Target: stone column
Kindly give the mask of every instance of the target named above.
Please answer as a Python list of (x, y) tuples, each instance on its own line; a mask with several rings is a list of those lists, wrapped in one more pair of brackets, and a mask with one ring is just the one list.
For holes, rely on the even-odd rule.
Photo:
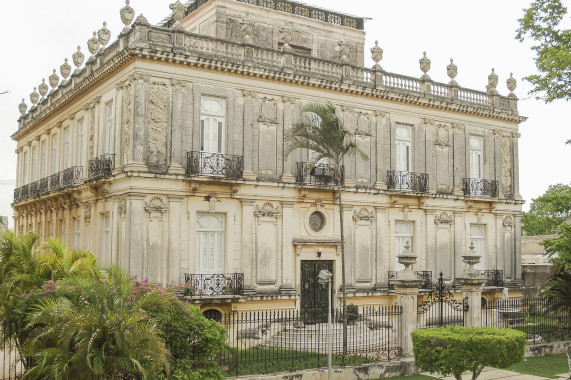
[(418, 288), (422, 284), (422, 280), (414, 279), (409, 280), (401, 279), (396, 280), (392, 280), (391, 283), (396, 285), (397, 305), (402, 308), (401, 325), (401, 345), (403, 357), (413, 357), (413, 347), (411, 333), (417, 328)]
[(168, 237), (169, 241), (168, 246), (168, 267), (167, 282), (173, 281), (177, 283), (184, 281), (184, 279), (179, 272), (180, 265), (181, 241), (182, 207), (182, 201), (183, 197), (170, 195), (169, 198), (169, 233)]
[(146, 171), (145, 158), (144, 156), (145, 152), (146, 132), (148, 128), (147, 105), (148, 90), (150, 78), (150, 76), (145, 74), (134, 74), (134, 115), (133, 132), (132, 155), (132, 161), (126, 165), (126, 170)]
[(244, 128), (244, 165), (243, 178), (246, 180), (256, 180), (256, 175), (254, 172), (254, 149), (255, 145), (254, 136), (254, 116), (258, 114), (255, 110), (255, 103), (256, 93), (248, 90), (243, 90), (244, 102), (244, 110), (243, 114), (244, 118), (243, 122)]
[(168, 172), (174, 174), (185, 174), (184, 163), (184, 159), (182, 149), (183, 134), (182, 133), (184, 115), (183, 114), (183, 89), (186, 85), (186, 82), (178, 79), (171, 79), (172, 90), (171, 127), (170, 161), (169, 165)]
[(295, 289), (293, 285), (293, 277), (295, 265), (293, 247), (292, 243), (293, 237), (293, 230), (289, 223), (294, 220), (294, 209), (293, 211), (294, 202), (282, 202), (282, 245), (281, 249), (282, 259), (282, 283), (280, 287), (280, 292), (283, 294), (295, 294)]
[(463, 298), (467, 298), (469, 308), (465, 314), (465, 327), (481, 327), (481, 292), (485, 279), (480, 276), (479, 271), (473, 267), (480, 261), (480, 256), (474, 252), (475, 247), (472, 243), (469, 248), (471, 252), (462, 255), (464, 263), (466, 263), (469, 267), (463, 274), (463, 278), (458, 278), (457, 281), (461, 283)]
[[(283, 103), (283, 134), (292, 126), (295, 121), (292, 113), (293, 105), (296, 101), (296, 99), (292, 97), (287, 97), (282, 97)], [(295, 182), (296, 171), (296, 167), (295, 156), (291, 154), (287, 159), (284, 159), (283, 168), (283, 173), (281, 179), (282, 182), (293, 183)], [(285, 148), (285, 145), (282, 146)]]
[(375, 157), (370, 157), (371, 160), (375, 160), (375, 180), (374, 189), (386, 189), (387, 187), (385, 180), (386, 173), (390, 166), (390, 125), (388, 113), (380, 111), (375, 111), (375, 146), (376, 148)]
[(523, 285), (522, 275), (522, 271), (521, 264), (522, 266), (521, 251), (521, 214), (514, 215), (515, 221), (514, 231), (515, 249), (514, 256), (515, 264), (514, 283), (519, 285)]

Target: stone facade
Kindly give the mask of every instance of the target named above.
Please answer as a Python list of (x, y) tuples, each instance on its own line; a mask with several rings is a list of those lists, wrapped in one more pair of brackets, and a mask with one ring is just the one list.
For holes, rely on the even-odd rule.
[(190, 280), (198, 289), (193, 300), (218, 309), (300, 308), (305, 264), (322, 261), (332, 265), (337, 296), (341, 283), (339, 214), (335, 190), (323, 175), (304, 170), (312, 154), (298, 150), (284, 160), (284, 133), (300, 116), (300, 109), (309, 102), (332, 101), (339, 116), (370, 160), (354, 157), (345, 160), (343, 194), (349, 304), (380, 304), (396, 296), (389, 288), (389, 271), (399, 271), (397, 256), (407, 240), (418, 257), (415, 271), (442, 272), (449, 282), (461, 277), (465, 268), (461, 256), (474, 241), (482, 258), (479, 270), (501, 270), (506, 284), (513, 288), (521, 287), (521, 201), (518, 184), (518, 124), (525, 119), (518, 114), (516, 95), (502, 96), (495, 91), (497, 75), (486, 92), (461, 88), (453, 81), (457, 71), (449, 66), (450, 84), (434, 83), (428, 75), (430, 60), (421, 58), (422, 79), (387, 73), (378, 64), (383, 55), (378, 46), (371, 49), (376, 67), (363, 68), (364, 39), (363, 20), (285, 0), (278, 9), (229, 0), (213, 0), (193, 3), (183, 11), (153, 27), (140, 15), (130, 27), (134, 12), (126, 7), (120, 12), (126, 25), (117, 40), (103, 47), (90, 42), (91, 57), (84, 63), (80, 49), (74, 55), (75, 72), (62, 65), (62, 82), (50, 78), (51, 91), (32, 92), (30, 109), (22, 102), (18, 130), (11, 136), (17, 141), (18, 172), (14, 203), (15, 225), (19, 232), (37, 231), (42, 237), (59, 236), (71, 247), (94, 250), (103, 264), (117, 263), (134, 275), (162, 283)]

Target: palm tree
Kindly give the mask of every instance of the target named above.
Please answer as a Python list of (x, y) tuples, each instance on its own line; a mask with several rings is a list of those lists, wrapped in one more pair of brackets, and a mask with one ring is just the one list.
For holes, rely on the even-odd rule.
[(342, 192), (341, 190), (342, 166), (344, 158), (357, 154), (364, 159), (368, 159), (367, 155), (358, 148), (349, 131), (344, 128), (342, 122), (335, 113), (335, 107), (332, 103), (328, 102), (324, 104), (318, 103), (312, 103), (302, 107), (300, 120), (291, 127), (285, 134), (286, 145), (284, 152), (285, 159), (296, 149), (308, 149), (315, 154), (315, 163), (325, 159), (333, 166), (336, 178), (339, 204), (340, 231), (342, 268), (341, 272), (342, 282), (343, 338), (343, 359), (347, 357), (347, 313), (345, 259)]

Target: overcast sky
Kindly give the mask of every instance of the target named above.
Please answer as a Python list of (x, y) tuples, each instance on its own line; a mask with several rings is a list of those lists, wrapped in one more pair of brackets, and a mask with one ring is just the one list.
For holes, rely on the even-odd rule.
[[(520, 187), (522, 196), (527, 202), (523, 210), (528, 209), (531, 199), (541, 195), (550, 184), (564, 183), (569, 184), (571, 180), (571, 146), (565, 146), (564, 142), (571, 137), (571, 105), (563, 100), (547, 104), (537, 100), (527, 94), (531, 87), (520, 79), (536, 71), (529, 43), (520, 43), (514, 39), (518, 19), (531, 1), (527, 0), (497, 1), (419, 0), (377, 1), (365, 0), (307, 0), (308, 4), (372, 19), (364, 24), (367, 35), (365, 65), (371, 67), (373, 63), (368, 52), (377, 39), (384, 52), (381, 65), (386, 71), (417, 77), (421, 75), (418, 61), (424, 50), (433, 63), (428, 74), (436, 81), (447, 82), (446, 67), (452, 57), (458, 68), (457, 81), (461, 86), (484, 91), (492, 66), (499, 77), (498, 91), (503, 95), (509, 94), (505, 82), (511, 71), (518, 80), (518, 87), (515, 92), (520, 99), (518, 105), (520, 114), (530, 119), (520, 125)], [(56, 69), (59, 76), (59, 67), (67, 56), (71, 65), (71, 56), (79, 44), (88, 58), (87, 41), (105, 20), (114, 40), (123, 26), (118, 12), (125, 2), (118, 0), (42, 0), (8, 1), (0, 1), (0, 91), (9, 90), (8, 94), (0, 95), (0, 215), (11, 215), (12, 191), (16, 173), (15, 143), (9, 136), (17, 130), (18, 105), (23, 97), (30, 107), (29, 93)], [(136, 15), (143, 14), (154, 25), (170, 13), (169, 5), (173, 0), (130, 0)], [(571, 8), (571, 0), (563, 0), (566, 7)]]

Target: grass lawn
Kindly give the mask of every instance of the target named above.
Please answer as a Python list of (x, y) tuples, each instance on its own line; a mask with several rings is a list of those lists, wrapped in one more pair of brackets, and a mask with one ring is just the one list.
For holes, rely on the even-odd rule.
[(568, 373), (569, 369), (567, 358), (565, 354), (559, 355), (548, 355), (540, 357), (527, 358), (527, 361), (522, 361), (520, 362), (505, 369), (521, 373), (551, 378), (555, 378), (555, 376), (564, 373)]
[(403, 376), (388, 378), (381, 378), (382, 380), (386, 379), (395, 380), (426, 380), (430, 379), (434, 380), (434, 378), (423, 375), (418, 374), (416, 375), (407, 376)]

